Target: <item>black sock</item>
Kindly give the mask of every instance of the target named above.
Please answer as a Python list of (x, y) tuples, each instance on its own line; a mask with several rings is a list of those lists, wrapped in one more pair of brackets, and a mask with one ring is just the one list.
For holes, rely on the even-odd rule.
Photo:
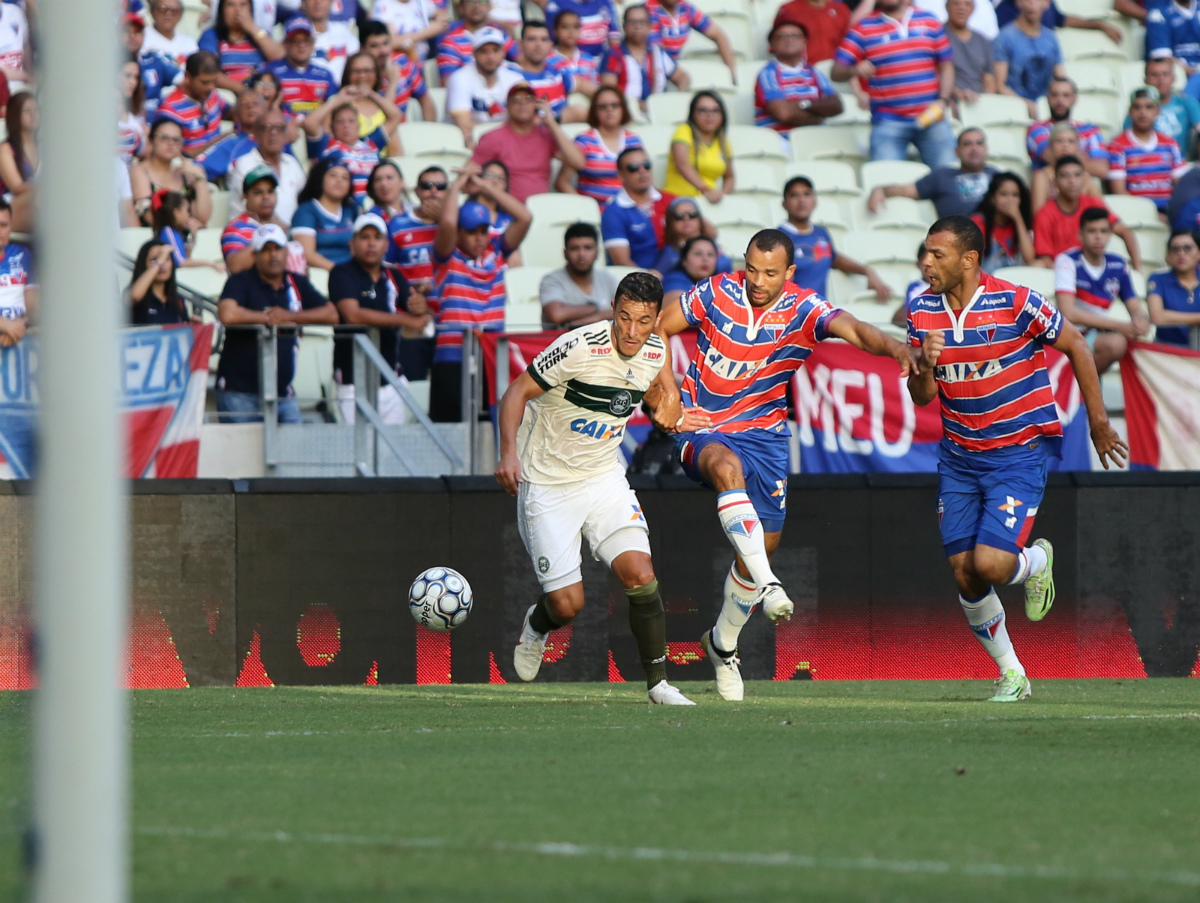
[(629, 603), (629, 624), (638, 646), (640, 659), (647, 676), (647, 685), (649, 689), (666, 679), (666, 666), (665, 611), (657, 583), (655, 579), (650, 584), (625, 590)]
[(540, 634), (546, 634), (562, 626), (554, 618), (549, 609), (548, 596), (543, 594), (538, 600), (535, 608), (529, 619), (530, 627)]

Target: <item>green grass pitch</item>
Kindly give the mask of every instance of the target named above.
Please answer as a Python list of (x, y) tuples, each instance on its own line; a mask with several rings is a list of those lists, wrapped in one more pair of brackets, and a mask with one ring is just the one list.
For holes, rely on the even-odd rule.
[[(1033, 699), (1014, 705), (987, 704), (991, 686), (982, 682), (750, 683), (745, 703), (723, 703), (708, 683), (683, 686), (700, 704), (694, 708), (649, 707), (639, 684), (141, 691), (133, 694), (133, 891), (137, 903), (268, 901), (554, 901), (921, 901), (1194, 901), (1200, 898), (1200, 680), (1035, 681)], [(30, 695), (0, 693), (0, 786), (5, 815), (0, 844), (0, 900), (24, 899), (16, 852), (27, 792)]]

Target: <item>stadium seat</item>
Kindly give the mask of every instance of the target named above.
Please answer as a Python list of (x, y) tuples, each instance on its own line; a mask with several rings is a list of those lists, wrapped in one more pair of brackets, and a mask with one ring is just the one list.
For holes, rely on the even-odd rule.
[(542, 327), (542, 309), (539, 297), (539, 286), (542, 278), (551, 271), (551, 267), (527, 266), (508, 268), (504, 275), (506, 296), (505, 311), (505, 332), (531, 332), (540, 331)]
[(735, 269), (740, 269), (744, 264), (745, 254), (750, 241), (757, 232), (761, 231), (762, 226), (727, 226), (721, 230), (719, 241), (721, 249), (730, 256)]
[[(853, 88), (850, 81), (841, 82), (833, 81), (831, 73), (834, 59), (827, 59), (814, 64), (814, 68), (828, 79), (836, 90), (841, 96), (844, 104), (857, 106), (857, 101), (853, 92)], [(764, 43), (767, 38), (764, 32)], [(768, 29), (772, 23), (768, 23)]]
[(804, 176), (812, 182), (818, 194), (822, 196), (839, 195), (858, 197), (862, 193), (858, 186), (858, 177), (853, 167), (848, 163), (836, 160), (827, 160), (810, 159), (794, 161), (787, 166), (785, 174), (787, 178), (794, 176)]
[[(1120, 98), (1127, 98), (1134, 89), (1144, 85), (1145, 63), (1139, 60), (1125, 63), (1116, 71), (1116, 83)], [(1184, 69), (1176, 63), (1174, 67), (1174, 89), (1181, 92), (1186, 85), (1188, 78)]]
[(719, 59), (696, 58), (688, 61), (685, 67), (691, 78), (691, 86), (688, 91), (693, 93), (700, 90), (707, 89), (716, 91), (723, 95), (724, 101), (728, 106), (729, 97), (737, 93), (738, 89), (733, 82), (733, 76), (723, 62)]
[[(759, 54), (749, 21), (733, 18), (723, 18), (720, 25), (729, 38), (735, 58), (741, 60), (748, 60), (758, 58)], [(711, 39), (693, 28), (685, 42), (680, 54), (683, 67), (688, 68), (688, 59), (711, 57), (720, 60), (716, 45)]]
[(230, 220), (230, 200), (228, 191), (210, 185), (210, 192), (212, 204), (212, 211), (207, 225), (218, 230), (223, 230)]
[(743, 125), (733, 125), (727, 130), (730, 149), (735, 160), (752, 159), (774, 159), (788, 164), (791, 160), (790, 150), (775, 130)]
[(1108, 209), (1132, 229), (1152, 228), (1161, 231), (1165, 240), (1167, 229), (1159, 220), (1157, 207), (1154, 202), (1146, 198), (1129, 195), (1110, 195), (1104, 195), (1103, 200)]
[(794, 160), (836, 160), (843, 161), (854, 167), (856, 173), (855, 180), (857, 184), (857, 171), (869, 158), (869, 135), (864, 133), (857, 127), (839, 127), (823, 126), (794, 128), (788, 132)]
[(334, 337), (333, 327), (320, 325), (304, 327), (296, 358), (296, 367), (292, 385), (297, 399), (301, 407), (310, 409), (319, 401), (335, 397), (332, 372)]
[(860, 321), (876, 326), (886, 326), (891, 324), (892, 315), (898, 303), (898, 299), (902, 301), (902, 294), (887, 301), (881, 302), (877, 300), (873, 291), (865, 290), (857, 293), (845, 302), (839, 300), (836, 305)]
[[(563, 230), (570, 225), (577, 222), (588, 222), (599, 228), (601, 215), (600, 207), (592, 198), (582, 195), (554, 193), (534, 194), (527, 199), (526, 204), (536, 223), (543, 227), (548, 226)], [(556, 250), (561, 250), (561, 238), (556, 244)]]
[(418, 157), (389, 157), (401, 169), (406, 185), (411, 192), (415, 189), (420, 172), (431, 166), (439, 166), (447, 172), (448, 177), (452, 182), (455, 177), (455, 170), (462, 167), (465, 158), (454, 155), (431, 155)]
[(907, 288), (911, 283), (922, 279), (920, 271), (915, 264), (915, 253), (917, 245), (913, 244), (911, 252), (912, 257), (908, 263), (895, 263), (879, 262), (872, 264), (873, 270), (892, 291), (892, 298), (885, 302), (879, 302), (873, 292), (857, 296), (858, 300), (867, 302), (878, 310), (876, 317), (882, 315), (883, 320), (873, 319), (868, 321), (876, 324), (890, 322), (891, 315), (898, 303), (904, 300)]
[(702, 196), (698, 196), (694, 199), (704, 219), (717, 226), (756, 225), (761, 226), (767, 222), (769, 202), (766, 198), (758, 195), (742, 195), (734, 194), (726, 196), (717, 204), (712, 203)]
[(780, 162), (768, 159), (737, 160), (735, 171), (736, 194), (754, 194), (765, 195), (769, 198), (780, 198), (784, 167)]
[(822, 127), (836, 127), (851, 124), (865, 125), (869, 126), (871, 122), (871, 116), (870, 112), (859, 107), (858, 102), (851, 97), (848, 101), (844, 96), (843, 100), (844, 106), (843, 112), (837, 116), (826, 119)]
[(677, 124), (636, 123), (626, 127), (640, 138), (643, 145), (651, 155), (668, 153)]
[(148, 227), (125, 227), (120, 230), (117, 243), (117, 250), (135, 259), (142, 246), (153, 238), (153, 230)]
[(306, 276), (315, 289), (323, 295), (328, 296), (328, 290), (330, 271), (320, 268), (310, 267)]
[(831, 269), (828, 274), (827, 281), (827, 300), (840, 307), (867, 290), (866, 277), (848, 274), (836, 269)]
[(852, 205), (852, 221), (856, 229), (873, 230), (895, 230), (908, 231), (917, 230), (923, 235), (937, 218), (936, 211), (931, 202), (901, 197), (886, 198), (886, 206), (880, 208), (877, 213), (871, 213), (867, 207), (866, 196)]
[(730, 123), (734, 125), (745, 126), (755, 126), (756, 111), (752, 92), (753, 88), (748, 90), (740, 85), (738, 91), (735, 95), (725, 97), (725, 101)]
[(913, 266), (917, 246), (899, 230), (856, 230), (847, 234), (843, 244), (843, 249), (848, 255), (862, 263), (871, 265), (882, 264), (897, 264)]
[(1055, 298), (1055, 275), (1053, 269), (1043, 267), (1016, 266), (997, 269), (993, 274), (996, 278), (1010, 282), (1019, 286), (1025, 286), (1037, 291), (1053, 303)]
[(1115, 97), (1121, 96), (1114, 75), (1117, 74), (1108, 61), (1082, 60), (1066, 61), (1065, 66), (1067, 74), (1076, 84), (1079, 94), (1106, 94)]
[[(493, 121), (491, 122), (475, 124), (472, 130), (473, 139), (478, 142), (482, 136), (504, 124), (503, 121)], [(467, 151), (468, 157), (471, 152)]]
[[(647, 100), (647, 114), (650, 124), (666, 126), (674, 126), (686, 121), (692, 94), (683, 92), (669, 92), (660, 94), (653, 94)], [(636, 127), (630, 130), (636, 131)]]
[(206, 266), (196, 267), (180, 268), (176, 273), (177, 284), (199, 294), (216, 301), (220, 299), (222, 291), (228, 278), (228, 274)]
[(591, 128), (586, 122), (575, 122), (571, 123), (561, 123), (562, 130), (573, 139)]
[(1165, 266), (1165, 260), (1166, 246), (1169, 233), (1164, 229), (1154, 229), (1141, 228), (1133, 230), (1135, 235), (1142, 258), (1142, 268), (1144, 272), (1151, 272)]
[(1007, 95), (991, 94), (983, 94), (975, 104), (961, 104), (960, 109), (963, 126), (988, 127), (998, 125), (1016, 125), (1027, 126), (1031, 121), (1028, 114), (1028, 107), (1022, 98)]
[(666, 151), (659, 153), (655, 153), (651, 150), (654, 182), (654, 187), (661, 191), (664, 187), (668, 168), (668, 159)]
[(404, 148), (406, 157), (441, 156), (456, 156), (468, 160), (471, 152), (465, 147), (461, 130), (457, 126), (446, 123), (424, 123), (410, 122), (402, 125), (398, 129)]
[(210, 226), (196, 231), (192, 252), (194, 258), (204, 260), (222, 260), (221, 239), (223, 228)]
[(751, 59), (738, 62), (736, 66), (739, 92), (753, 95), (759, 74), (767, 63), (760, 59)]
[(730, 17), (739, 18), (750, 24), (754, 19), (754, 9), (758, 4), (749, 0), (724, 0), (724, 2), (716, 2), (716, 0), (706, 0), (706, 2), (697, 5), (704, 13), (714, 19)]
[[(188, 36), (198, 40), (204, 29), (205, 24), (210, 17), (210, 11), (209, 7), (193, 0), (183, 3), (183, 12), (176, 26), (176, 31), (180, 34)], [(147, 10), (144, 14), (148, 27), (150, 24), (150, 18)]]
[(1068, 62), (1080, 60), (1107, 60), (1118, 64), (1130, 60), (1130, 55), (1103, 33), (1095, 30), (1068, 28), (1058, 28), (1055, 33), (1058, 39), (1064, 61)]
[(863, 165), (860, 175), (863, 194), (869, 194), (875, 186), (897, 184), (905, 185), (914, 183), (930, 172), (930, 168), (923, 163), (912, 161), (869, 161)]

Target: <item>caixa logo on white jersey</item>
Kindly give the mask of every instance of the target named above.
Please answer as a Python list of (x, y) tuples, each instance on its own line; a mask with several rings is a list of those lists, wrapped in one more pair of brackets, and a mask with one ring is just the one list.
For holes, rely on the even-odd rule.
[(938, 381), (952, 383), (989, 378), (1000, 373), (1003, 370), (999, 360), (976, 362), (965, 362), (941, 365), (935, 366), (935, 376)]

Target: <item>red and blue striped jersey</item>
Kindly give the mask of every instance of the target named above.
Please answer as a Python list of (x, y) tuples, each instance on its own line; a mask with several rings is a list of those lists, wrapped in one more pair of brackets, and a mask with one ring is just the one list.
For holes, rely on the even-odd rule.
[(648, 45), (644, 64), (628, 51), (626, 43), (622, 42), (618, 46), (609, 48), (602, 57), (598, 69), (601, 73), (617, 75), (618, 88), (625, 96), (628, 102), (645, 100), (652, 94), (665, 93), (667, 80), (676, 72), (676, 64), (661, 47), (653, 44)]
[(577, 136), (574, 140), (584, 154), (586, 167), (578, 172), (577, 187), (578, 192), (597, 201), (602, 208), (622, 190), (622, 183), (618, 175), (616, 161), (619, 154), (627, 148), (644, 146), (640, 137), (629, 131), (623, 130), (621, 147), (614, 153), (607, 147), (598, 131), (590, 129)]
[(573, 58), (568, 57), (557, 50), (552, 51), (547, 60), (547, 65), (558, 71), (571, 76), (573, 84), (582, 79), (593, 82), (599, 82), (597, 67), (599, 58), (584, 53), (577, 48)]
[(952, 61), (952, 52), (948, 38), (936, 15), (910, 7), (901, 21), (882, 14), (874, 14), (863, 19), (846, 35), (836, 53), (836, 63), (853, 67), (866, 58), (875, 66), (876, 71), (867, 84), (873, 120), (913, 120), (939, 97), (938, 64)]
[(397, 79), (393, 89), (393, 102), (399, 110), (402, 116), (402, 121), (407, 121), (407, 106), (409, 101), (414, 98), (418, 101), (426, 95), (427, 87), (421, 66), (418, 62), (407, 56), (401, 55), (393, 58), (397, 69)]
[[(433, 248), (438, 226), (437, 222), (427, 222), (421, 219), (412, 211), (393, 216), (388, 223), (390, 241), (386, 257), (387, 262), (396, 265), (409, 282), (434, 279)], [(437, 313), (437, 294), (436, 287), (427, 295), (431, 310)]]
[[(473, 50), (473, 32), (467, 29), (461, 20), (452, 25), (440, 38), (437, 56), (437, 66), (442, 83), (445, 84), (448, 78), (458, 70), (474, 61)], [(516, 59), (519, 49), (515, 41), (508, 36), (504, 49), (505, 58), (511, 61)]]
[(221, 236), (221, 248), (223, 257), (227, 257), (231, 254), (241, 250), (250, 245), (255, 232), (261, 224), (248, 213), (242, 213), (228, 223)]
[(371, 172), (380, 161), (380, 151), (387, 143), (386, 135), (380, 127), (365, 138), (360, 139), (354, 145), (348, 145), (327, 134), (323, 140), (320, 155), (322, 159), (329, 158), (345, 166), (351, 173), (354, 199), (361, 205), (367, 194), (367, 186)]
[[(1102, 135), (1098, 127), (1093, 124), (1071, 120), (1071, 124), (1075, 127), (1079, 137), (1080, 153), (1088, 158), (1108, 161), (1108, 151)], [(1034, 169), (1039, 169), (1045, 166), (1044, 154), (1049, 144), (1050, 133), (1056, 122), (1048, 121), (1033, 123), (1027, 131), (1026, 146)]]
[(502, 239), (496, 238), (483, 258), (469, 259), (456, 247), (447, 259), (439, 259), (434, 251), (435, 280), (440, 304), (437, 319), (434, 363), (461, 362), (463, 335), (466, 330), (503, 331), (506, 295), (503, 275), (507, 268)]
[(538, 98), (548, 102), (555, 118), (560, 120), (568, 101), (568, 96), (574, 89), (574, 81), (570, 73), (550, 66), (548, 59), (542, 70), (538, 71), (525, 70), (514, 62), (506, 63), (507, 67), (529, 84)]
[(181, 88), (177, 88), (160, 104), (156, 113), (156, 119), (168, 119), (178, 124), (182, 131), (184, 153), (190, 153), (206, 144), (219, 134), (221, 120), (230, 106), (213, 90), (202, 106), (186, 94)]
[(1125, 180), (1128, 194), (1152, 199), (1161, 210), (1165, 210), (1170, 197), (1175, 179), (1183, 175), (1191, 165), (1184, 162), (1178, 143), (1171, 137), (1156, 131), (1149, 141), (1144, 143), (1137, 138), (1131, 130), (1127, 130), (1111, 141), (1108, 147), (1110, 180)]
[(284, 101), (290, 110), (296, 114), (305, 114), (313, 111), (339, 90), (332, 74), (329, 69), (311, 63), (302, 70), (295, 69), (285, 58), (267, 63), (261, 68), (272, 73), (280, 83)]
[(796, 67), (788, 67), (776, 60), (771, 60), (758, 75), (755, 87), (755, 125), (774, 128), (779, 131), (788, 131), (793, 127), (780, 122), (771, 117), (766, 110), (767, 103), (775, 100), (799, 101), (804, 100), (815, 101), (821, 97), (834, 94), (835, 90), (826, 76), (805, 62)]
[(908, 343), (919, 348), (928, 332), (941, 329), (947, 342), (935, 369), (945, 437), (958, 450), (980, 453), (1044, 440), (1056, 456), (1061, 448), (1062, 429), (1046, 367), (1043, 345), (1056, 343), (1063, 327), (1063, 315), (1040, 294), (983, 273), (980, 288), (962, 311), (952, 312), (940, 294), (921, 294), (908, 301)]
[(712, 23), (708, 16), (686, 0), (680, 0), (674, 13), (669, 12), (658, 0), (647, 0), (645, 6), (650, 19), (651, 30), (650, 41), (659, 45), (674, 60), (678, 60), (681, 51), (690, 33), (693, 28), (703, 33), (711, 27)]
[(209, 28), (200, 37), (198, 43), (199, 49), (215, 53), (219, 58), (222, 72), (233, 80), (243, 84), (263, 63), (265, 58), (250, 38), (237, 42), (220, 40), (214, 28)]
[(786, 435), (787, 385), (818, 343), (828, 337), (829, 323), (842, 312), (813, 292), (786, 282), (781, 297), (769, 308), (755, 309), (744, 296), (745, 272), (719, 274), (702, 281), (682, 296), (680, 304), (688, 324), (698, 329), (697, 348), (681, 388), (685, 406), (699, 406), (711, 416), (717, 432), (740, 432), (753, 429), (768, 429)]
[(597, 58), (607, 47), (621, 40), (620, 17), (612, 0), (547, 0), (544, 10), (547, 24), (553, 34), (557, 15), (564, 11), (573, 11), (580, 17), (580, 32), (577, 45), (578, 51)]
[(1107, 312), (1115, 300), (1127, 301), (1137, 297), (1133, 287), (1128, 266), (1124, 259), (1115, 254), (1105, 253), (1103, 262), (1099, 267), (1095, 267), (1087, 261), (1082, 248), (1075, 248), (1058, 255), (1055, 261), (1055, 292), (1076, 296), (1076, 301), (1094, 308), (1097, 313)]

